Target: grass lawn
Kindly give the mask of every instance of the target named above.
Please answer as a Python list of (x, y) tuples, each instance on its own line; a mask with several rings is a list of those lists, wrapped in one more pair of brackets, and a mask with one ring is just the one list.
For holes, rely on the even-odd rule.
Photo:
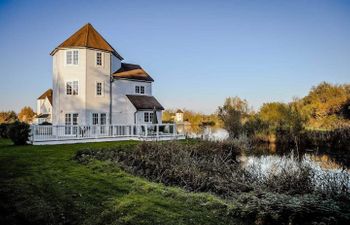
[(9, 140), (0, 139), (0, 224), (128, 224), (132, 225), (141, 224), (222, 224), (240, 224), (244, 221), (235, 220), (226, 215), (226, 209), (234, 207), (233, 204), (229, 206), (219, 199), (209, 194), (199, 194), (189, 193), (179, 188), (166, 187), (161, 184), (149, 182), (144, 179), (131, 175), (112, 165), (108, 162), (94, 161), (86, 166), (78, 163), (72, 159), (77, 150), (85, 148), (106, 148), (121, 145), (134, 145), (138, 142), (133, 141), (45, 146), (13, 146)]

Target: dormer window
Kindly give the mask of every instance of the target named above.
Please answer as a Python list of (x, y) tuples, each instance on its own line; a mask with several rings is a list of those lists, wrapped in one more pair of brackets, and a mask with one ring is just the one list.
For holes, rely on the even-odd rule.
[(96, 52), (96, 65), (98, 66), (102, 66), (102, 52)]
[(145, 92), (145, 87), (143, 86), (135, 86), (135, 93), (140, 94), (144, 94)]
[(66, 53), (66, 65), (78, 65), (79, 59), (79, 54), (78, 50), (67, 50)]

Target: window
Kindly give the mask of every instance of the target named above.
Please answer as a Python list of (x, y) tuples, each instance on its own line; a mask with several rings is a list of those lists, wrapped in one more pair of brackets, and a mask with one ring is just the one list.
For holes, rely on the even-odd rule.
[(96, 65), (98, 66), (102, 66), (102, 53), (100, 52), (96, 52)]
[(98, 96), (102, 96), (103, 94), (103, 83), (101, 82), (96, 82), (96, 95)]
[(72, 65), (72, 51), (67, 51), (66, 54), (66, 64), (70, 65), (71, 63)]
[(73, 95), (78, 95), (78, 81), (73, 81)]
[(66, 84), (66, 95), (78, 95), (79, 91), (79, 88), (78, 81), (67, 81)]
[(66, 82), (66, 95), (72, 95), (72, 82)]
[(65, 114), (65, 125), (71, 125), (71, 121), (72, 117), (71, 119), (71, 114)]
[(153, 113), (149, 113), (149, 118), (150, 116), (149, 121), (149, 122), (153, 122)]
[(99, 114), (97, 113), (93, 113), (92, 116), (92, 124), (94, 125), (98, 125), (99, 123)]
[(78, 125), (78, 121), (79, 115), (78, 113), (69, 113), (65, 114), (65, 133), (66, 135), (77, 134), (78, 130), (78, 127), (72, 127), (72, 125), (74, 126)]
[(78, 65), (79, 58), (79, 54), (78, 50), (68, 50), (70, 51), (66, 51), (66, 64), (69, 65)]
[(144, 122), (150, 122), (149, 119), (149, 113), (148, 112), (144, 112)]
[(106, 113), (101, 113), (100, 115), (100, 119), (101, 125), (106, 125), (107, 121), (107, 118)]
[(145, 92), (145, 87), (143, 86), (135, 86), (135, 93), (140, 94), (144, 94)]

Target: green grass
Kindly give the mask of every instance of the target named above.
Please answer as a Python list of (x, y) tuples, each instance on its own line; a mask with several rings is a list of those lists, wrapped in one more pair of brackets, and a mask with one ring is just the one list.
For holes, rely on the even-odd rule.
[(80, 164), (73, 160), (76, 151), (85, 148), (106, 148), (115, 146), (126, 145), (131, 147), (137, 143), (132, 141), (118, 142), (41, 146), (15, 146), (8, 140), (0, 139), (0, 224), (133, 224), (215, 224), (240, 224), (242, 222), (226, 215), (228, 208), (235, 208), (232, 204), (228, 206), (225, 202), (209, 194), (201, 194), (189, 193), (179, 188), (166, 187), (161, 184), (149, 182), (141, 178), (129, 174), (108, 162), (93, 161), (86, 165)]

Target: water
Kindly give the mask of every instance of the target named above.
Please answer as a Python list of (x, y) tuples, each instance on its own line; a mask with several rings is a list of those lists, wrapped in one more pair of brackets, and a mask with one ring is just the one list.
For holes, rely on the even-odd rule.
[[(294, 151), (294, 156), (298, 155), (298, 157), (301, 161), (303, 159), (313, 163), (313, 168), (319, 167), (323, 169), (328, 169), (337, 170), (346, 169), (349, 173), (350, 165), (350, 154), (337, 151), (332, 151), (332, 149), (328, 147), (319, 147), (314, 149), (299, 149), (299, 152)], [(205, 126), (207, 127), (195, 126), (184, 126), (184, 131), (189, 138), (200, 138), (205, 140), (216, 141), (221, 141), (226, 140), (229, 136), (228, 132), (224, 128)], [(278, 147), (274, 143), (270, 144), (261, 144), (253, 146), (250, 151), (247, 155), (250, 157), (255, 157), (271, 156), (264, 160), (272, 160), (276, 158), (281, 158), (287, 153), (288, 155), (291, 151), (291, 149), (286, 149), (290, 147)]]

